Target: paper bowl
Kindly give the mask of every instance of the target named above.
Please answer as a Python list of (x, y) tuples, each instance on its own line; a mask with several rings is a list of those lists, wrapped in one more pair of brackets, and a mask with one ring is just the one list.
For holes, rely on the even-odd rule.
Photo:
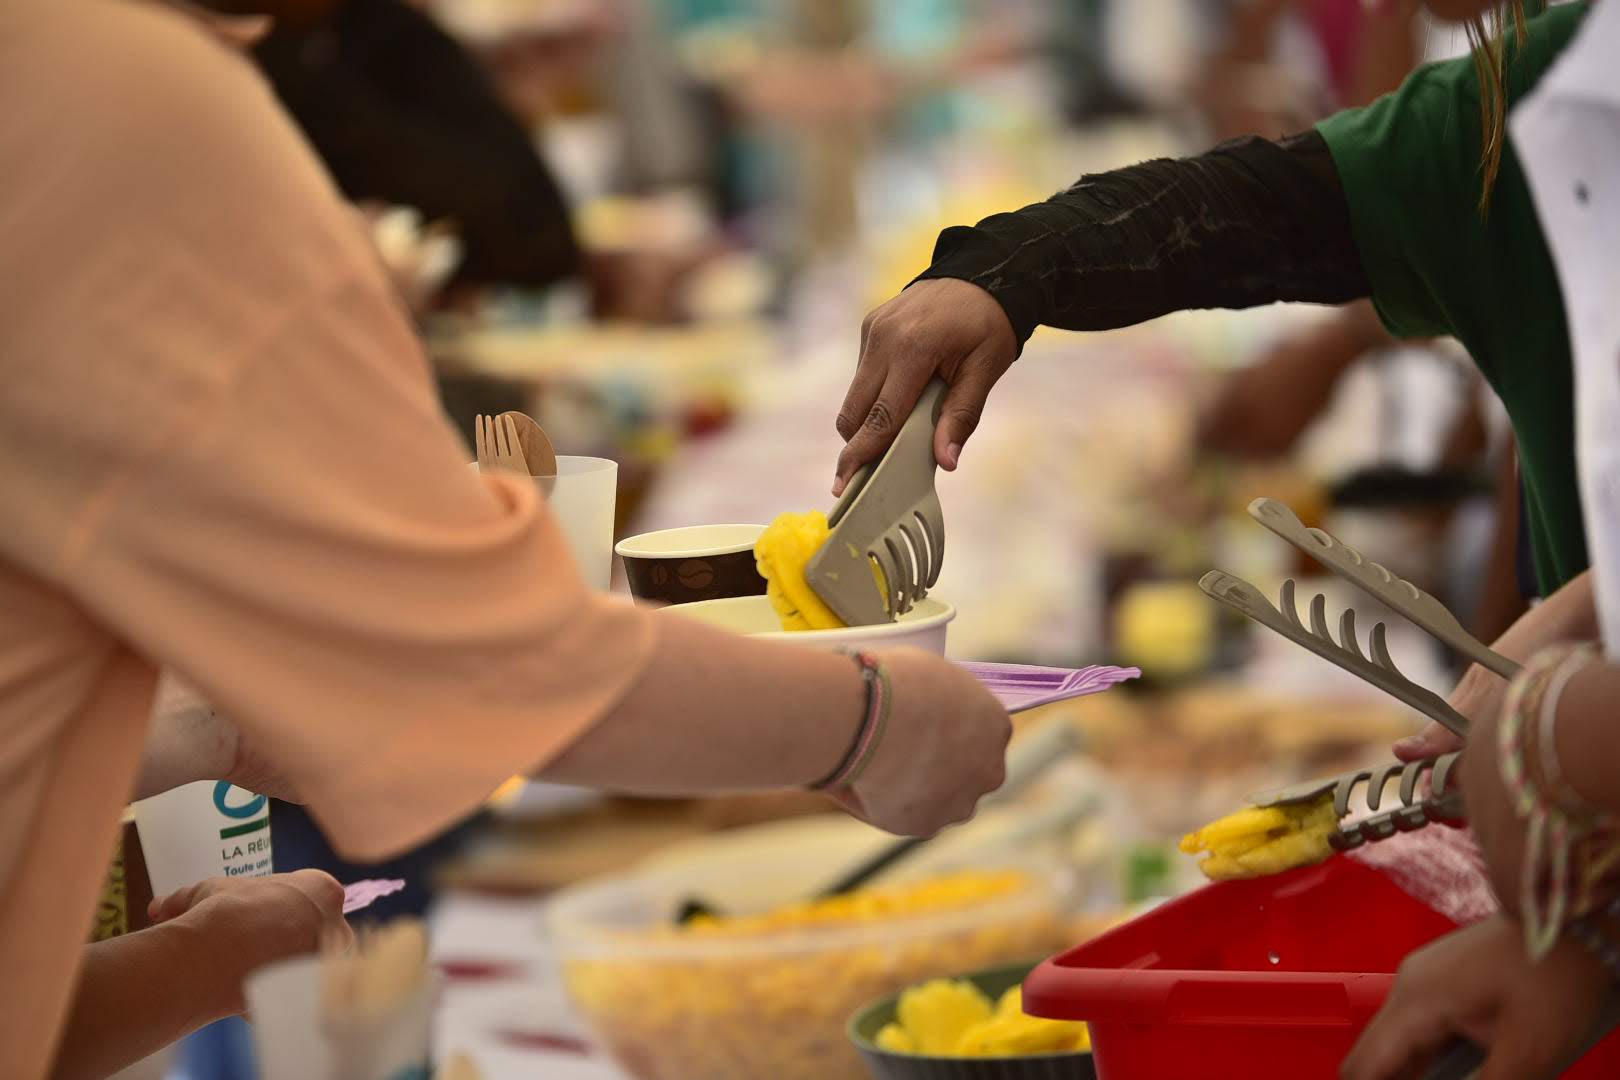
[(824, 630), (783, 632), (777, 612), (764, 595), (714, 600), (682, 605), (676, 613), (731, 632), (824, 649), (849, 649), (917, 647), (942, 656), (945, 652), (948, 625), (956, 616), (956, 608), (931, 596), (916, 602), (912, 610), (892, 623)]

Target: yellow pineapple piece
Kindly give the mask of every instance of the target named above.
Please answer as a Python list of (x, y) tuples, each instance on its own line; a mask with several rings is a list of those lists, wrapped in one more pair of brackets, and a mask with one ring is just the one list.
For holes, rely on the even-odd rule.
[(1209, 853), (1199, 867), (1211, 881), (1265, 876), (1324, 861), (1333, 853), (1327, 838), (1339, 827), (1331, 791), (1311, 802), (1262, 808), (1248, 807), (1183, 837), (1179, 847), (1187, 854)]
[(947, 1057), (1002, 1057), (1089, 1050), (1089, 1032), (1083, 1023), (1042, 1019), (1023, 1014), (1020, 987), (1007, 990), (994, 1005), (969, 980), (937, 979), (906, 990), (900, 998), (896, 1022), (885, 1026), (873, 1040), (880, 1048), (895, 1052)]
[[(841, 628), (846, 624), (826, 605), (805, 580), (805, 567), (827, 540), (830, 530), (825, 514), (819, 511), (779, 514), (755, 544), (756, 568), (767, 584), (767, 596), (781, 621), (784, 630), (792, 631)], [(881, 595), (888, 596), (886, 584), (880, 571), (873, 565), (874, 581)]]
[(971, 983), (963, 980), (936, 979), (906, 990), (901, 996), (897, 1011), (898, 1022), (912, 1039), (917, 1053), (929, 1055), (948, 1055), (954, 1052), (963, 1032), (992, 1018), (992, 1005), (988, 998)]

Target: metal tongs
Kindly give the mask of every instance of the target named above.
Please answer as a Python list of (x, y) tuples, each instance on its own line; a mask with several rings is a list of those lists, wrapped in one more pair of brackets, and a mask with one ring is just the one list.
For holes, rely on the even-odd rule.
[[(876, 466), (861, 466), (828, 517), (832, 530), (827, 540), (805, 567), (806, 584), (849, 626), (889, 623), (907, 612), (938, 581), (944, 548), (943, 512), (934, 485), (936, 462), (933, 451), (934, 432), (948, 385), (938, 377), (929, 383), (895, 440)], [(873, 567), (880, 569), (885, 589), (874, 588)]]

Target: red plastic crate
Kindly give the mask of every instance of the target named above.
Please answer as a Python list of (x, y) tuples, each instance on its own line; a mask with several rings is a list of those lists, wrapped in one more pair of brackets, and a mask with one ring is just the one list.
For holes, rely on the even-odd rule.
[[(1262, 879), (1212, 884), (1171, 902), (1039, 966), (1024, 984), (1023, 1007), (1033, 1015), (1089, 1022), (1100, 1080), (1161, 1080), (1230, 1077), (1246, 1080), (1304, 1080), (1337, 1076), (1340, 1062), (1388, 994), (1397, 965), (1408, 952), (1455, 928), (1455, 923), (1405, 894), (1382, 874), (1338, 856), (1321, 865)], [(1582, 1080), (1620, 1076), (1620, 1035), (1617, 1031), (1565, 1075)]]

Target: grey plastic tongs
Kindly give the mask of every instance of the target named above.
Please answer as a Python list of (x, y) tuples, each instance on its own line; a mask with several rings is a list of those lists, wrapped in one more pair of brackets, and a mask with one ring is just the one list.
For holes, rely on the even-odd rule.
[(1275, 534), (1307, 554), (1457, 652), (1508, 680), (1520, 671), (1520, 665), (1493, 650), (1465, 630), (1453, 614), (1434, 597), (1347, 546), (1321, 529), (1307, 527), (1286, 504), (1261, 496), (1248, 505), (1249, 514)]
[[(929, 383), (895, 440), (876, 466), (866, 465), (856, 472), (829, 516), (830, 538), (806, 565), (805, 578), (810, 587), (848, 626), (888, 623), (909, 611), (939, 578), (944, 548), (943, 512), (933, 483), (936, 469), (932, 438), (948, 386), (937, 377)], [(882, 572), (887, 594), (874, 586), (873, 564)]]
[(1346, 609), (1339, 618), (1339, 641), (1333, 638), (1325, 616), (1326, 597), (1318, 593), (1311, 602), (1309, 628), (1301, 621), (1295, 603), (1295, 582), (1290, 578), (1282, 584), (1279, 609), (1272, 606), (1255, 586), (1224, 571), (1214, 570), (1205, 574), (1198, 584), (1206, 594), (1368, 682), (1448, 728), (1461, 737), (1466, 737), (1468, 721), (1437, 694), (1411, 681), (1397, 669), (1387, 649), (1385, 624), (1375, 623), (1369, 639), (1369, 655), (1362, 652), (1356, 633), (1354, 609)]
[[(1426, 826), (1432, 821), (1461, 819), (1465, 810), (1453, 773), (1460, 751), (1402, 765), (1398, 763), (1295, 785), (1253, 799), (1256, 806), (1309, 802), (1332, 791), (1338, 817), (1345, 818), (1353, 789), (1365, 780), (1368, 808), (1377, 812), (1384, 787), (1399, 774), (1399, 806), (1345, 826), (1329, 836), (1330, 845), (1341, 851)], [(1250, 503), (1249, 513), (1265, 527), (1465, 657), (1507, 679), (1515, 677), (1521, 666), (1471, 636), (1448, 609), (1432, 596), (1319, 529), (1307, 527), (1288, 506), (1263, 496)], [(1333, 642), (1326, 625), (1324, 596), (1318, 595), (1312, 603), (1310, 631), (1301, 624), (1293, 603), (1293, 581), (1283, 584), (1283, 613), (1272, 608), (1252, 585), (1216, 570), (1199, 582), (1205, 592), (1356, 674), (1466, 738), (1468, 722), (1435, 694), (1410, 682), (1396, 670), (1385, 646), (1382, 622), (1373, 627), (1371, 660), (1361, 654), (1355, 635), (1353, 610), (1345, 610), (1340, 623), (1340, 642)], [(1475, 1076), (1486, 1054), (1477, 1044), (1460, 1035), (1449, 1042), (1425, 1071), (1424, 1080), (1466, 1080)], [(1610, 997), (1583, 1046), (1563, 1064), (1570, 1066), (1620, 1023), (1620, 999)], [(1426, 790), (1419, 783), (1426, 772), (1431, 781)]]

